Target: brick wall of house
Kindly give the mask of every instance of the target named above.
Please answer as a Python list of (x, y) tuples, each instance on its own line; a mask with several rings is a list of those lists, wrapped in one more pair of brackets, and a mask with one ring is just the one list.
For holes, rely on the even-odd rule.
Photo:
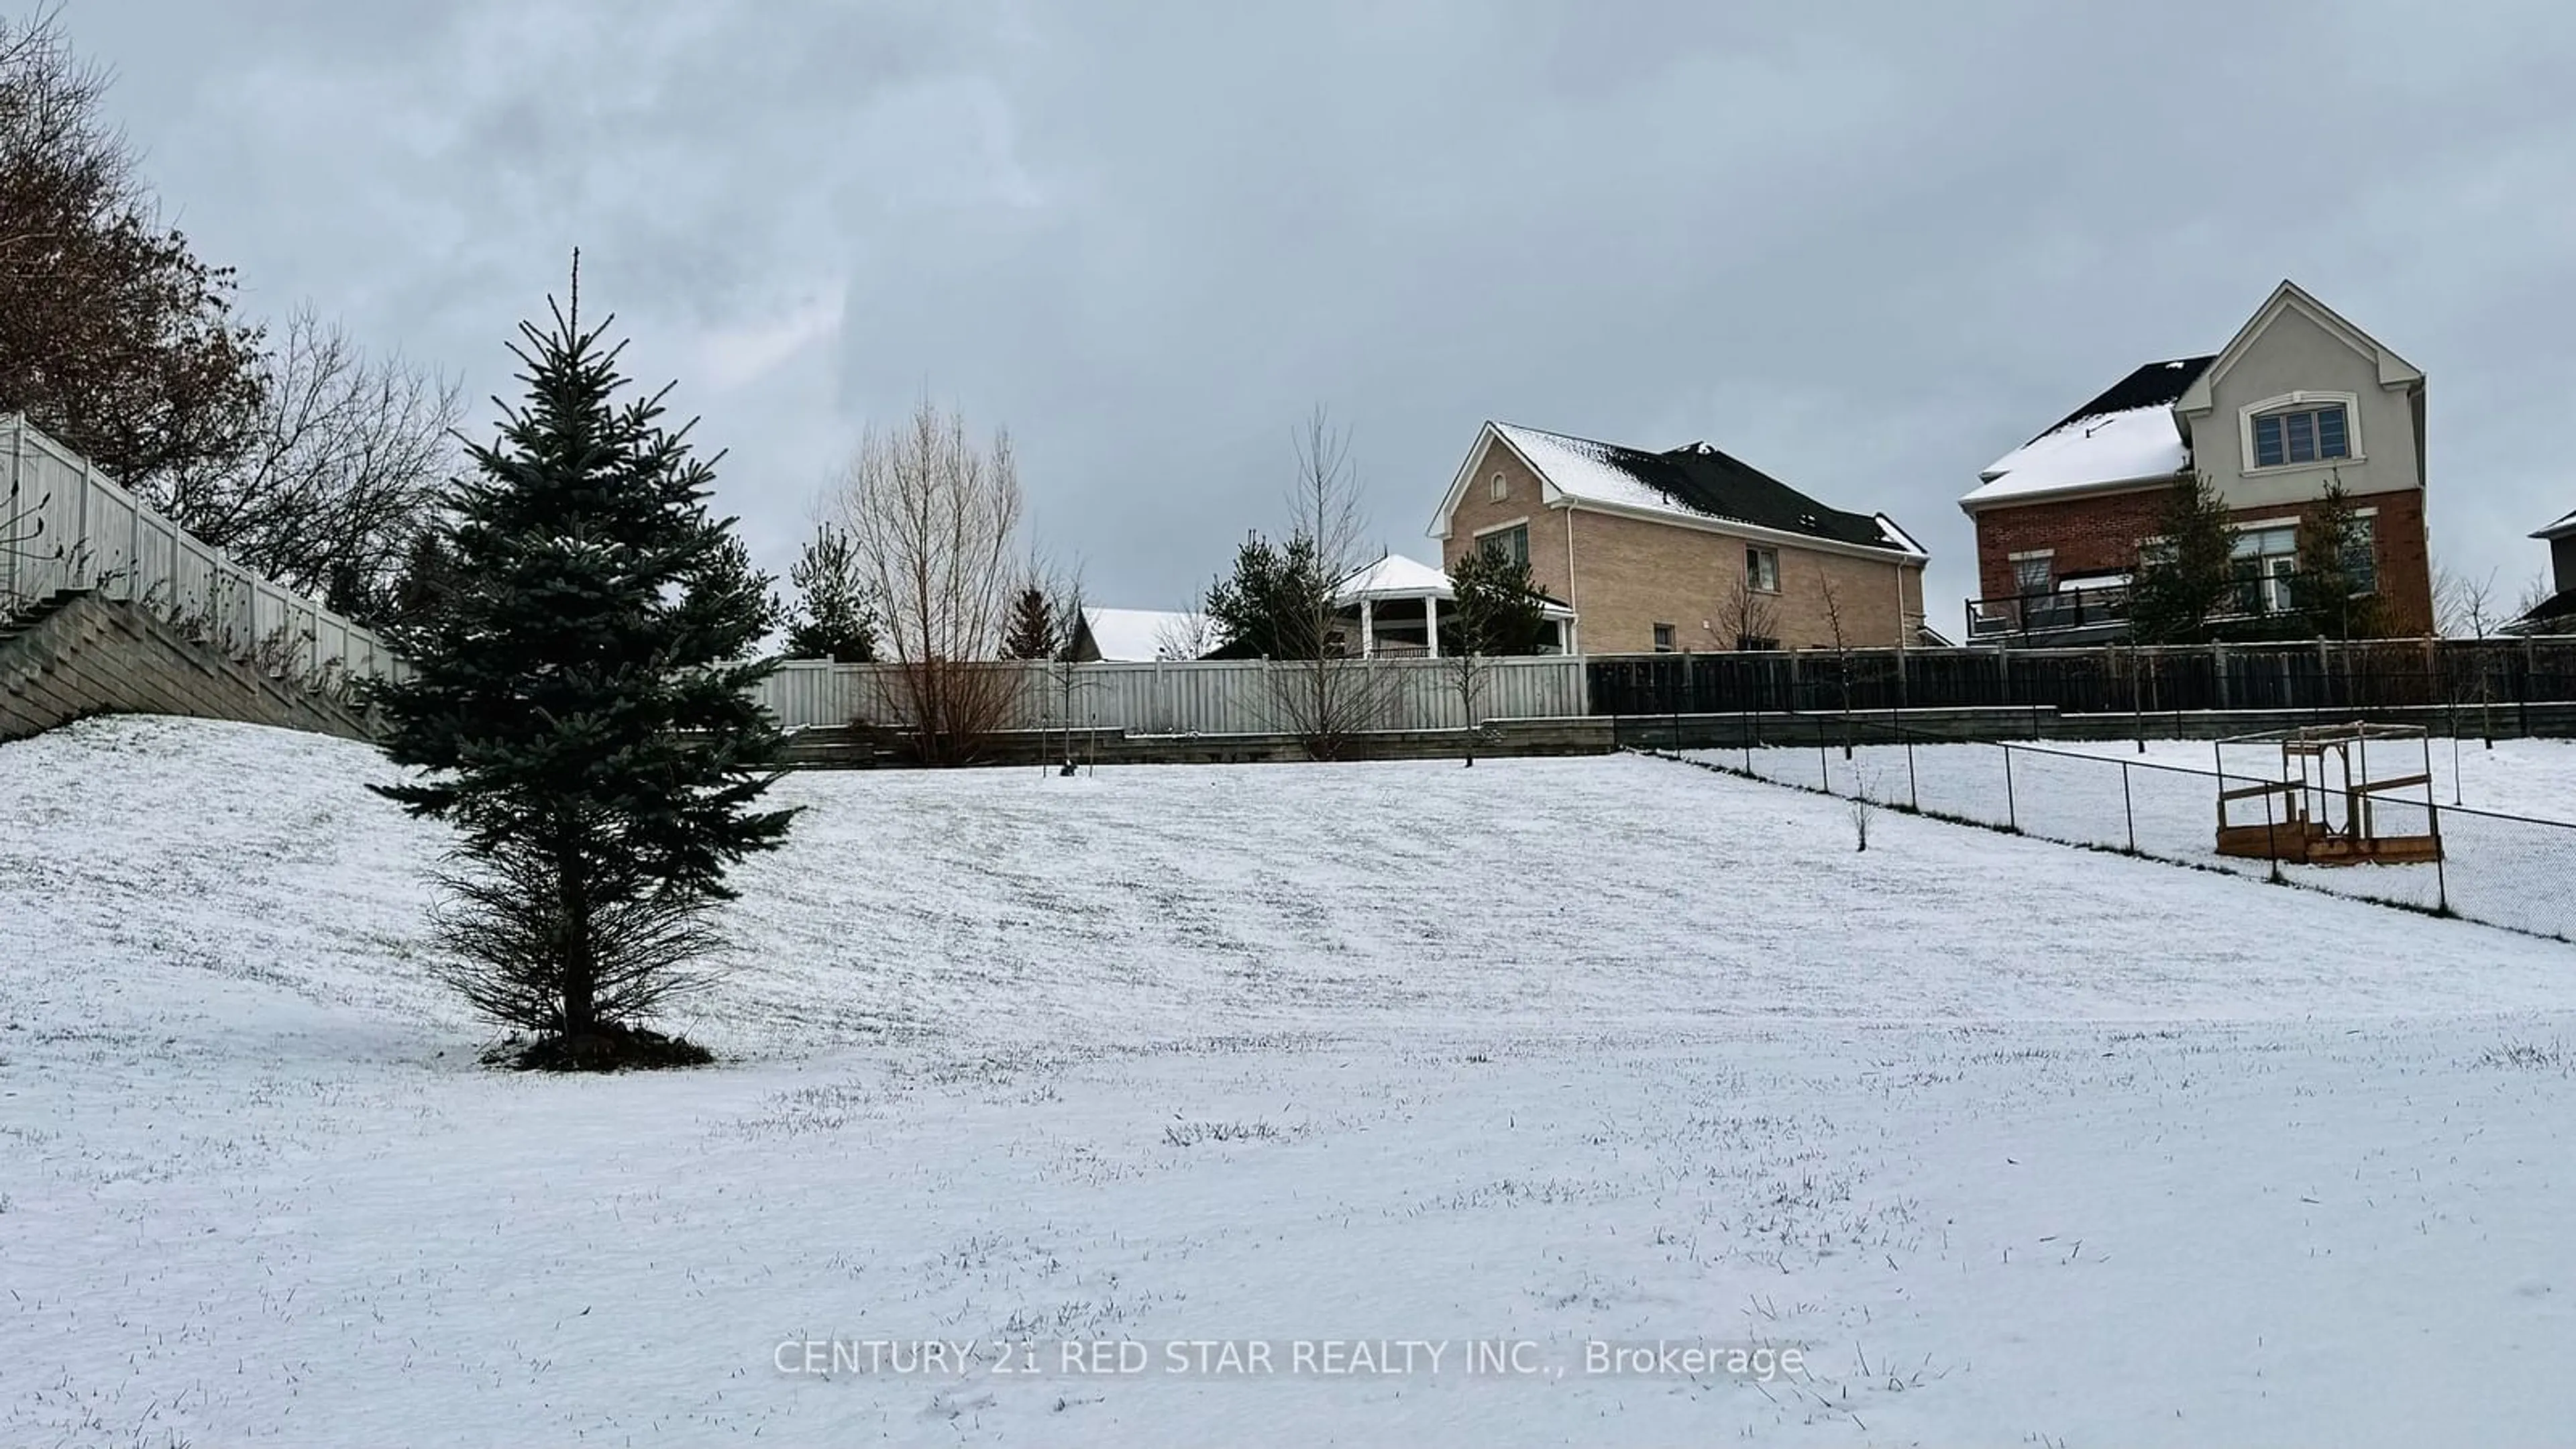
[(2432, 600), (2432, 577), (2422, 489), (2411, 489), (2354, 498), (2356, 507), (2375, 508), (2374, 535), (2380, 594), (2389, 604), (2391, 633), (2401, 637), (2430, 636), (2436, 632)]
[[(2158, 535), (2168, 485), (1980, 510), (1975, 516), (1981, 596), (1996, 598), (2015, 593), (2012, 554), (2050, 548), (2055, 577), (2094, 570), (2134, 568), (2139, 540)], [(2376, 511), (2373, 524), (2380, 592), (2390, 607), (2392, 632), (2402, 637), (2432, 634), (2431, 574), (2421, 489), (2354, 496), (2352, 506)], [(2239, 524), (2306, 516), (2308, 506), (2269, 505), (2233, 511)]]
[[(1566, 521), (1562, 511), (1548, 508), (1542, 501), (1540, 482), (1509, 448), (1490, 442), (1470, 474), (1469, 484), (1451, 519), (1451, 537), (1443, 544), (1442, 567), (1447, 568), (1475, 544), (1478, 531), (1523, 520), (1529, 528), (1529, 560), (1534, 583), (1553, 599), (1567, 600), (1569, 587)], [(1492, 497), (1493, 476), (1498, 473), (1504, 478), (1504, 497)]]
[[(1674, 624), (1676, 646), (1686, 651), (1731, 650), (1740, 631), (1737, 586), (1746, 571), (1748, 545), (1778, 548), (1780, 592), (1762, 597), (1753, 632), (1765, 632), (1786, 648), (1829, 647), (1834, 640), (1833, 612), (1839, 612), (1843, 639), (1849, 647), (1891, 647), (1898, 642), (1900, 609), (1921, 617), (1921, 570), (1888, 560), (1867, 559), (1580, 509), (1574, 514), (1574, 554), (1584, 650), (1591, 653), (1643, 652), (1653, 648), (1655, 623)], [(1835, 609), (1826, 607), (1830, 583)]]
[[(1581, 509), (1549, 508), (1541, 499), (1539, 482), (1508, 448), (1491, 444), (1472, 471), (1443, 549), (1442, 566), (1449, 567), (1477, 544), (1477, 531), (1526, 518), (1533, 578), (1552, 597), (1570, 601), (1578, 612), (1579, 648), (1586, 653), (1648, 652), (1654, 647), (1654, 624), (1673, 624), (1677, 648), (1694, 651), (1733, 648), (1737, 629), (1732, 600), (1746, 566), (1746, 538)], [(1922, 619), (1922, 570), (1887, 559), (1858, 557), (1779, 544), (1781, 590), (1762, 599), (1771, 636), (1790, 648), (1827, 647), (1833, 642), (1833, 622), (1824, 601), (1830, 581), (1846, 642), (1849, 647), (1890, 647), (1898, 642), (1901, 616)], [(1492, 497), (1492, 477), (1503, 475), (1504, 497)]]
[(1996, 599), (2014, 593), (2013, 553), (2053, 549), (2056, 576), (2107, 569), (2125, 570), (2135, 565), (2138, 541), (2160, 533), (2159, 521), (2170, 484), (2138, 490), (1983, 509), (1974, 515), (1978, 552), (1980, 596)]

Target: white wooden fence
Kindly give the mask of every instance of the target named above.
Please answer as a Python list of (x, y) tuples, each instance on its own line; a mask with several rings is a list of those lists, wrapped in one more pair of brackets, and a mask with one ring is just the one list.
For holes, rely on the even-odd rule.
[[(1092, 728), (1138, 734), (1238, 734), (1294, 730), (1286, 683), (1300, 665), (1255, 661), (1102, 662), (1074, 664), (1031, 662), (972, 666), (1005, 673), (1009, 704), (1002, 728)], [(857, 722), (901, 726), (911, 719), (899, 665), (792, 661), (779, 668), (760, 686), (760, 696), (786, 727), (839, 726)], [(1451, 661), (1420, 658), (1352, 661), (1337, 666), (1367, 673), (1348, 697), (1371, 702), (1369, 727), (1385, 729), (1461, 729), (1467, 721)], [(1477, 720), (1556, 718), (1585, 714), (1585, 670), (1580, 658), (1552, 656), (1480, 661)]]
[(64, 588), (92, 587), (108, 598), (135, 600), (171, 620), (198, 628), (221, 649), (311, 681), (400, 674), (403, 666), (380, 637), (309, 598), (273, 582), (200, 541), (17, 415), (0, 417), (0, 461), (7, 491), (0, 512), (0, 613)]

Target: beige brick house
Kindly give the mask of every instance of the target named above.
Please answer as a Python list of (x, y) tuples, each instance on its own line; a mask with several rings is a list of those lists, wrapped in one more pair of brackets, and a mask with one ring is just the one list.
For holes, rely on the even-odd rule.
[(2057, 644), (2124, 634), (2126, 592), (2143, 543), (2155, 538), (2165, 497), (2179, 476), (2206, 475), (2234, 517), (2242, 597), (2235, 611), (2252, 624), (2288, 609), (2298, 526), (2333, 480), (2350, 496), (2363, 536), (2353, 541), (2398, 634), (2430, 634), (2433, 617), (2424, 507), (2425, 381), (2422, 372), (2292, 283), (2284, 280), (2220, 353), (2147, 363), (1983, 471), (1960, 505), (1975, 523), (1981, 596), (1969, 603), (1969, 636)]
[(1437, 512), (1429, 533), (1441, 542), (1444, 568), (1473, 548), (1498, 548), (1527, 559), (1538, 587), (1574, 612), (1575, 650), (1592, 654), (1819, 647), (1862, 647), (1912, 646), (1922, 640), (1924, 551), (1888, 517), (1835, 510), (1704, 443), (1652, 452), (1490, 421), (1482, 427)]

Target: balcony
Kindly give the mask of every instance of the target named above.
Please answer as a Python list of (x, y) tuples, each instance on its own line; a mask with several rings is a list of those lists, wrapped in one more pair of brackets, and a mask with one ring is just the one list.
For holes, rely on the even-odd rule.
[[(2129, 579), (2116, 576), (2087, 581), (2071, 579), (2054, 590), (1967, 601), (1968, 640), (2016, 641), (2079, 646), (2123, 637), (2129, 618)], [(2240, 559), (2231, 591), (2205, 622), (2223, 628), (2222, 638), (2264, 639), (2279, 637), (2282, 626), (2301, 629), (2294, 592), (2303, 575), (2293, 572), (2290, 558), (2274, 556), (2258, 561)], [(2368, 586), (2354, 594), (2355, 599), (2375, 593), (2375, 577), (2363, 576)]]
[(2093, 585), (2066, 585), (2053, 590), (1971, 600), (1967, 604), (1967, 638), (1971, 641), (2023, 637), (2042, 634), (2061, 636), (2086, 631), (2106, 633), (2126, 623), (2129, 586), (2124, 578)]

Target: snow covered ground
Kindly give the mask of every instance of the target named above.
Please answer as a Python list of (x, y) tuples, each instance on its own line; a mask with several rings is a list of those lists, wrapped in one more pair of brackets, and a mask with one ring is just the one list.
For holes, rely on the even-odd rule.
[[(1839, 747), (1693, 750), (1686, 757), (1798, 786), (1901, 802), (2050, 839), (2140, 852), (2166, 859), (2262, 877), (2268, 862), (2220, 857), (2213, 848), (2219, 770), (2232, 787), (2283, 778), (2278, 746), (2169, 741), (2127, 742), (2015, 745), (2009, 786), (2001, 747), (1993, 744), (1916, 744), (1856, 746), (1848, 760)], [(2433, 866), (2288, 867), (2285, 873), (2300, 884), (2338, 894), (2428, 908), (2441, 905), (2485, 923), (2576, 941), (2576, 897), (2562, 888), (2576, 854), (2576, 743), (2552, 740), (2436, 741), (2430, 741), (2431, 802), (2438, 807), (2446, 858), (2438, 874)], [(2385, 833), (2427, 832), (2426, 791), (2417, 787), (2381, 797), (2374, 818)], [(2367, 779), (2426, 773), (2428, 750), (2420, 744), (2373, 746)], [(2262, 820), (2260, 799), (2238, 805), (2249, 821)]]
[[(2576, 1424), (2576, 1223), (2564, 1209), (2576, 1158), (2576, 953), (2562, 943), (1885, 813), (1857, 854), (1846, 803), (1642, 758), (1393, 765), (801, 775), (781, 788), (809, 808), (789, 849), (742, 873), (741, 972), (679, 1025), (730, 1056), (716, 1070), (608, 1079), (529, 1079), (473, 1066), (477, 1028), (421, 981), (423, 874), (442, 840), (361, 789), (386, 772), (363, 747), (243, 726), (96, 720), (0, 752), (0, 1443), (144, 1445), (1461, 1443), (2542, 1444)], [(1609, 1343), (1717, 1345), (1697, 1369), (1590, 1373)], [(921, 1366), (927, 1339), (974, 1341), (973, 1367)], [(1112, 1345), (1077, 1373), (1062, 1343)]]

